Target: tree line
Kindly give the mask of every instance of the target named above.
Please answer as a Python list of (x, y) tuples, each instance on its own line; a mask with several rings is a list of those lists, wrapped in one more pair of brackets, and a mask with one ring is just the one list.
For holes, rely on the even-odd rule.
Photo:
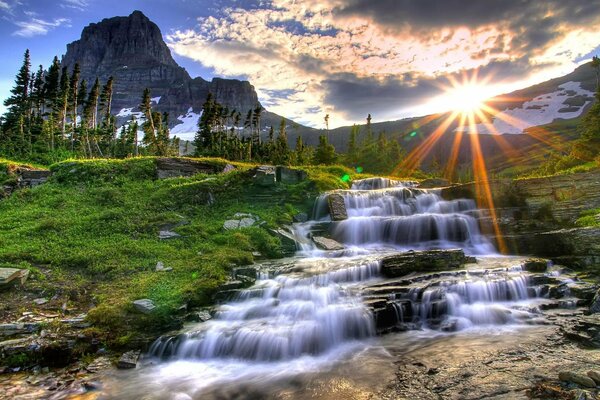
[(287, 122), (283, 117), (277, 128), (271, 126), (264, 129), (268, 132), (265, 139), (261, 139), (261, 119), (264, 109), (259, 105), (248, 111), (243, 119), (241, 113), (222, 105), (209, 93), (203, 106), (194, 143), (196, 156), (209, 156), (225, 158), (231, 160), (256, 162), (285, 165), (329, 165), (339, 163), (375, 173), (388, 173), (396, 166), (403, 154), (401, 147), (396, 140), (387, 138), (383, 131), (375, 138), (371, 128), (371, 115), (367, 117), (366, 131), (359, 141), (360, 127), (355, 124), (352, 129), (347, 153), (342, 154), (337, 153), (334, 146), (329, 142), (329, 113), (325, 117), (326, 135), (319, 135), (319, 141), (316, 147), (309, 146), (304, 143), (302, 137), (298, 135), (294, 148), (288, 146)]
[(29, 49), (24, 54), (23, 63), (17, 75), (9, 97), (3, 102), (7, 110), (0, 118), (0, 153), (5, 156), (47, 163), (67, 158), (124, 157), (131, 155), (146, 154), (164, 155), (173, 153), (177, 150), (178, 142), (169, 138), (168, 123), (168, 116), (151, 110), (149, 90), (145, 90), (140, 107), (145, 117), (139, 121), (144, 132), (143, 147), (138, 146), (137, 130), (141, 127), (138, 122), (134, 121), (117, 132), (116, 118), (112, 113), (112, 104), (114, 80), (111, 76), (102, 84), (98, 77), (92, 83), (82, 79), (79, 64), (75, 64), (71, 71), (60, 63), (56, 55), (46, 71), (41, 64), (36, 71), (32, 71)]
[[(112, 105), (115, 81), (111, 76), (103, 83), (97, 77), (92, 83), (81, 78), (80, 64), (75, 64), (71, 70), (61, 65), (56, 55), (47, 70), (41, 65), (33, 72), (28, 49), (9, 96), (4, 102), (7, 110), (0, 118), (0, 156), (48, 164), (68, 158), (120, 158), (143, 155), (169, 156), (179, 154), (180, 139), (170, 137), (168, 113), (162, 113), (153, 109), (150, 90), (145, 88), (138, 107), (140, 111), (139, 117), (118, 128)], [(371, 116), (367, 116), (366, 131), (361, 134), (359, 126), (353, 126), (347, 154), (339, 154), (329, 140), (329, 113), (325, 117), (326, 134), (320, 135), (318, 145), (314, 147), (305, 144), (299, 135), (293, 148), (288, 143), (288, 121), (282, 118), (278, 126), (263, 127), (262, 121), (264, 110), (260, 104), (244, 113), (221, 105), (210, 92), (203, 105), (194, 142), (196, 156), (213, 156), (234, 160), (283, 165), (344, 164), (375, 173), (389, 173), (403, 155), (397, 140), (389, 139), (382, 132), (376, 139), (371, 129)]]

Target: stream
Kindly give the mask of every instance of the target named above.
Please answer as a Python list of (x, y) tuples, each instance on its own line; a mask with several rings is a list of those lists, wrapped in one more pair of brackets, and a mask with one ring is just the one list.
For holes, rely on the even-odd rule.
[[(418, 369), (424, 366), (423, 376), (435, 376), (437, 364), (466, 362), (477, 349), (501, 352), (519, 342), (526, 344), (530, 338), (552, 335), (541, 309), (550, 302), (548, 282), (569, 281), (550, 265), (545, 273), (533, 274), (522, 269), (523, 258), (500, 256), (479, 229), (477, 208), (471, 199), (444, 201), (437, 190), (416, 188), (412, 183), (378, 178), (355, 182), (351, 190), (341, 191), (349, 219), (331, 223), (325, 195), (316, 200), (312, 220), (292, 227), (300, 247), (295, 257), (257, 265), (257, 282), (219, 305), (211, 321), (187, 325), (178, 335), (163, 337), (152, 344), (140, 367), (134, 370), (109, 372), (103, 379), (101, 399), (242, 399), (253, 398), (294, 399), (385, 398), (393, 386), (398, 391), (399, 364)], [(477, 263), (467, 264), (463, 269), (416, 275), (409, 279), (388, 279), (381, 272), (381, 258), (410, 250), (457, 249), (477, 258)], [(309, 237), (325, 230), (330, 237), (345, 245), (344, 250), (330, 251), (318, 250)], [(568, 294), (551, 308), (574, 310), (578, 301)]]

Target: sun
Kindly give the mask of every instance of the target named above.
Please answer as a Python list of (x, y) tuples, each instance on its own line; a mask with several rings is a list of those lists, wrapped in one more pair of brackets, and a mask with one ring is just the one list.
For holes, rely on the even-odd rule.
[(470, 83), (455, 85), (448, 89), (443, 97), (443, 100), (449, 110), (465, 114), (471, 114), (480, 111), (484, 106), (486, 100), (490, 97), (489, 90), (486, 86), (468, 82)]

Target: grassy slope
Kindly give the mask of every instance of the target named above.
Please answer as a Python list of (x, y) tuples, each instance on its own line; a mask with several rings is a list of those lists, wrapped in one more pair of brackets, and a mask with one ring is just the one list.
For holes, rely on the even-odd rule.
[[(151, 333), (169, 326), (176, 311), (183, 304), (195, 306), (209, 304), (216, 288), (227, 279), (232, 266), (250, 264), (253, 260), (252, 251), (258, 251), (268, 257), (279, 257), (280, 241), (268, 233), (266, 228), (290, 222), (294, 213), (308, 210), (318, 190), (348, 187), (338, 178), (349, 171), (342, 167), (307, 168), (310, 180), (299, 184), (265, 189), (251, 184), (249, 164), (237, 164), (238, 170), (225, 174), (208, 176), (201, 174), (187, 178), (155, 179), (155, 161), (151, 157), (121, 161), (90, 161), (66, 162), (53, 165), (54, 175), (50, 182), (32, 189), (19, 190), (0, 204), (0, 265), (30, 268), (34, 273), (28, 284), (48, 299), (54, 296), (76, 307), (87, 301), (96, 305), (89, 315), (98, 336), (114, 345), (125, 344), (142, 332)], [(267, 222), (263, 227), (252, 227), (234, 231), (225, 231), (221, 226), (237, 212), (251, 212)], [(136, 313), (131, 304), (132, 299), (151, 298), (159, 308), (149, 316)], [(158, 240), (158, 231), (165, 225), (179, 225), (173, 228), (182, 238)], [(169, 272), (154, 272), (158, 260), (174, 270)], [(214, 201), (208, 205), (209, 192), (213, 195)], [(209, 160), (221, 164), (224, 160)]]

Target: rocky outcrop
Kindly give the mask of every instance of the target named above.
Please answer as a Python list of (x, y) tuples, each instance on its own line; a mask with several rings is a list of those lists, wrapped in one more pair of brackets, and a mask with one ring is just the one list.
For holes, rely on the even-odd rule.
[(218, 164), (187, 158), (162, 157), (156, 159), (157, 177), (161, 179), (176, 177), (181, 177), (192, 176), (199, 173), (210, 174), (215, 174), (224, 172), (224, 167)]
[(442, 195), (445, 199), (472, 198), (477, 198), (477, 193), (483, 193), (484, 186), (489, 186), (495, 206), (499, 209), (501, 214), (507, 217), (512, 214), (513, 221), (500, 221), (508, 228), (518, 228), (518, 221), (524, 222), (521, 226), (534, 219), (555, 226), (572, 223), (579, 217), (582, 211), (600, 207), (600, 169), (589, 172), (538, 178), (510, 180), (497, 180), (486, 182), (476, 182), (460, 185), (455, 185), (442, 189)]
[(579, 266), (583, 267), (600, 263), (600, 228), (588, 227), (583, 228), (561, 229), (547, 232), (531, 232), (508, 235), (505, 237), (509, 250), (514, 253), (521, 254), (531, 254), (549, 258), (564, 265), (569, 265), (573, 267)]
[(428, 272), (446, 270), (459, 268), (467, 263), (477, 262), (474, 258), (466, 256), (462, 249), (452, 249), (450, 250), (409, 251), (411, 252), (401, 253), (383, 258), (381, 264), (381, 270), (383, 275), (387, 277), (401, 277), (416, 272)]
[[(81, 70), (81, 78), (88, 81), (88, 85), (98, 77), (104, 83), (110, 76), (114, 76), (114, 91), (112, 108), (115, 114), (124, 109), (136, 108), (140, 101), (144, 89), (149, 87), (152, 97), (157, 100), (153, 104), (156, 110), (170, 113), (172, 126), (178, 123), (177, 116), (185, 115), (190, 108), (198, 115), (208, 94), (211, 93), (219, 103), (244, 114), (258, 104), (257, 94), (250, 82), (216, 78), (209, 82), (201, 78), (192, 79), (186, 71), (176, 63), (163, 39), (160, 29), (140, 11), (134, 11), (130, 16), (105, 19), (98, 23), (91, 24), (84, 28), (80, 39), (67, 45), (67, 51), (61, 63), (71, 71), (75, 63), (79, 63)], [(132, 117), (121, 114), (120, 123)]]
[(29, 275), (29, 270), (24, 269), (10, 268), (0, 268), (0, 290), (8, 288), (16, 284), (23, 284), (27, 279)]

